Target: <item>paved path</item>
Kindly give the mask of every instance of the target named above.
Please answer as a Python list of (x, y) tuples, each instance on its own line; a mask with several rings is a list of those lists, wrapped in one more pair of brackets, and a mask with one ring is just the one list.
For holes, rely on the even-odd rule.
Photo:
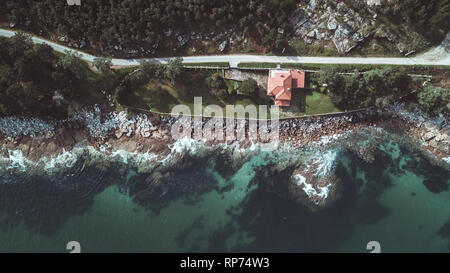
[[(419, 56), (409, 58), (405, 57), (401, 58), (371, 57), (312, 57), (290, 56), (276, 56), (254, 55), (221, 55), (199, 56), (193, 56), (183, 57), (184, 63), (205, 62), (229, 62), (231, 67), (236, 67), (239, 62), (260, 62), (283, 63), (304, 63), (327, 64), (381, 64), (404, 65), (446, 65), (450, 66), (450, 52), (449, 47), (450, 31), (442, 44), (434, 49), (426, 53)], [(78, 52), (84, 61), (92, 62), (96, 57), (92, 55), (40, 38), (32, 36), (32, 42), (46, 44), (52, 47), (55, 51), (62, 52), (66, 50), (74, 51)], [(116, 66), (131, 66), (138, 65), (143, 61), (149, 61), (162, 63), (166, 63), (172, 58), (152, 58), (130, 59), (119, 59), (113, 58), (112, 63)], [(0, 36), (12, 37), (16, 31), (0, 29)]]

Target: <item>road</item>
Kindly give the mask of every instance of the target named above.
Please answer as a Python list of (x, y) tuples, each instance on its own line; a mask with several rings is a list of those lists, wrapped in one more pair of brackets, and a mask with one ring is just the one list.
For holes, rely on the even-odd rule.
[[(184, 63), (207, 62), (229, 62), (231, 67), (237, 67), (238, 63), (243, 62), (258, 62), (281, 63), (303, 63), (326, 64), (380, 64), (403, 65), (446, 65), (450, 66), (450, 52), (448, 44), (450, 39), (450, 31), (444, 42), (439, 46), (421, 55), (409, 58), (405, 57), (401, 58), (377, 57), (312, 57), (290, 56), (276, 56), (254, 55), (220, 55), (198, 56), (191, 56), (183, 57)], [(46, 44), (52, 47), (55, 51), (62, 52), (67, 50), (76, 52), (80, 54), (82, 59), (91, 63), (96, 57), (78, 50), (67, 47), (38, 37), (32, 36), (33, 42), (37, 43)], [(151, 58), (129, 59), (121, 59), (113, 58), (111, 63), (115, 66), (133, 66), (138, 65), (143, 61), (147, 61), (163, 63), (167, 63), (171, 58)], [(16, 31), (0, 29), (0, 36), (10, 37), (14, 35)]]

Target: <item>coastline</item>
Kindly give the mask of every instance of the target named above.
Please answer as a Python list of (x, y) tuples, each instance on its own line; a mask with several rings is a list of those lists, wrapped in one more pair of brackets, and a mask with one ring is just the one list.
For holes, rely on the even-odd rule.
[[(176, 140), (171, 137), (170, 126), (176, 121), (175, 117), (148, 116), (141, 114), (134, 114), (127, 117), (127, 113), (103, 112), (96, 106), (89, 110), (84, 110), (65, 121), (49, 122), (11, 118), (0, 118), (0, 139), (2, 146), (0, 153), (0, 170), (23, 172), (30, 172), (29, 166), (33, 166), (32, 171), (39, 175), (51, 175), (69, 169), (81, 158), (87, 155), (88, 160), (83, 163), (83, 169), (86, 164), (95, 167), (101, 171), (106, 171), (112, 164), (121, 163), (120, 172), (124, 175), (128, 167), (132, 166), (139, 175), (147, 176), (146, 181), (151, 188), (166, 184), (174, 175), (174, 170), (188, 168), (190, 157), (201, 158), (215, 152), (224, 158), (227, 172), (235, 172), (252, 156), (262, 152), (261, 143), (255, 142), (248, 138), (241, 141), (210, 141), (185, 138)], [(395, 104), (382, 111), (371, 109), (355, 113), (315, 117), (306, 119), (293, 119), (280, 121), (279, 147), (269, 157), (266, 164), (271, 165), (270, 172), (277, 173), (288, 171), (291, 176), (287, 182), (291, 198), (315, 211), (327, 208), (338, 198), (342, 187), (342, 180), (335, 175), (337, 159), (343, 150), (352, 152), (362, 161), (372, 163), (376, 160), (374, 154), (376, 143), (390, 138), (400, 142), (406, 142), (434, 164), (450, 171), (449, 133), (450, 129), (448, 119), (444, 117), (427, 118), (419, 111), (412, 113), (406, 111), (401, 104)], [(365, 144), (369, 138), (373, 138), (373, 143)]]

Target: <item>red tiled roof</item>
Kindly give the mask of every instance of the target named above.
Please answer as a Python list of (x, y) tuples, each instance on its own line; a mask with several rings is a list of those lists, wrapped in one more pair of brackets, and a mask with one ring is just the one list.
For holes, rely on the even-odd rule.
[(267, 96), (275, 96), (275, 105), (284, 106), (289, 106), (292, 95), (292, 88), (304, 88), (305, 78), (305, 72), (298, 70), (290, 70), (289, 73), (285, 72), (274, 72), (273, 77), (268, 77), (268, 89)]
[(275, 100), (275, 105), (278, 106), (290, 106), (290, 100)]
[(293, 88), (304, 88), (305, 86), (305, 73), (304, 71), (296, 70), (291, 70), (290, 72), (293, 79), (293, 80), (292, 84)]

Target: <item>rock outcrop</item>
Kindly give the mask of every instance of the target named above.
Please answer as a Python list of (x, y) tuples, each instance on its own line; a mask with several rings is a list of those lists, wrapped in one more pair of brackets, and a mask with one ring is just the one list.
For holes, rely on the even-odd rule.
[[(315, 44), (322, 47), (329, 48), (335, 47), (339, 54), (344, 54), (349, 52), (370, 37), (380, 38), (396, 45), (401, 54), (406, 55), (413, 53), (411, 46), (412, 42), (408, 37), (401, 37), (393, 31), (381, 25), (376, 24), (377, 18), (378, 17), (374, 7), (382, 4), (382, 0), (363, 0), (353, 1), (351, 6), (343, 2), (332, 3), (322, 0), (305, 0), (300, 3), (289, 19), (289, 21), (295, 32), (296, 37), (308, 44)], [(412, 39), (418, 39), (418, 34), (411, 30)], [(377, 47), (376, 43), (372, 46)]]
[(288, 187), (290, 195), (295, 201), (304, 205), (314, 211), (326, 208), (337, 198), (336, 193), (340, 186), (340, 179), (334, 174), (338, 152), (334, 150), (330, 150), (319, 156), (312, 158), (307, 164), (296, 169), (295, 170), (292, 175)]
[(298, 8), (293, 14), (289, 20), (290, 24), (293, 25), (297, 37), (304, 40), (306, 43), (321, 42), (328, 44), (332, 42), (340, 54), (348, 53), (358, 44), (371, 34), (371, 27), (375, 22), (372, 17), (362, 16), (353, 9), (347, 6), (342, 2), (338, 3), (334, 8), (328, 6), (326, 2), (321, 0), (311, 0), (309, 4), (301, 3)]
[(389, 111), (396, 117), (400, 118), (405, 121), (410, 125), (410, 132), (418, 139), (420, 139), (425, 147), (441, 158), (448, 157), (450, 153), (450, 123), (448, 118), (442, 114), (436, 117), (431, 118), (426, 116), (420, 109), (416, 109), (412, 112), (406, 110), (404, 104), (400, 103), (395, 103), (389, 107)]

